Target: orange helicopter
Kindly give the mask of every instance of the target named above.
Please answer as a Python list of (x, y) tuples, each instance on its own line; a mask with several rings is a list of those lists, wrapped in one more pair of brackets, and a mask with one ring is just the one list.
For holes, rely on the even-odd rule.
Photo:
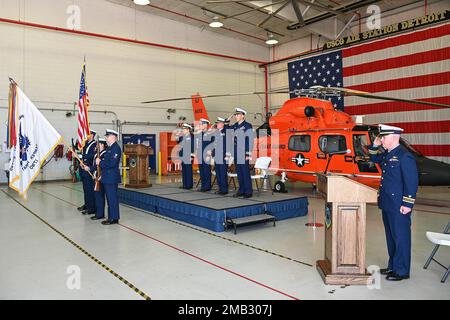
[[(282, 178), (274, 184), (274, 191), (286, 192), (286, 180), (311, 183), (315, 186), (317, 179), (317, 173), (332, 172), (330, 173), (346, 176), (371, 187), (378, 188), (381, 178), (380, 166), (370, 161), (367, 146), (371, 144), (378, 134), (378, 126), (359, 124), (347, 113), (335, 109), (330, 101), (326, 100), (324, 96), (346, 95), (430, 105), (450, 108), (448, 105), (380, 96), (369, 93), (341, 88), (332, 88), (317, 86), (312, 88), (293, 91), (298, 97), (287, 100), (275, 116), (268, 115), (265, 123), (256, 130), (257, 134), (254, 145), (253, 159), (262, 156), (269, 156), (273, 159), (271, 169), (277, 175)], [(415, 156), (418, 168), (420, 185), (427, 186), (450, 185), (450, 164), (448, 164), (425, 157), (402, 138), (400, 143)], [(195, 121), (208, 117), (202, 98), (257, 94), (265, 94), (261, 92), (204, 96), (194, 95), (189, 98), (183, 98), (148, 101), (143, 103), (148, 103), (191, 99)], [(293, 93), (277, 91), (270, 94), (287, 93)]]

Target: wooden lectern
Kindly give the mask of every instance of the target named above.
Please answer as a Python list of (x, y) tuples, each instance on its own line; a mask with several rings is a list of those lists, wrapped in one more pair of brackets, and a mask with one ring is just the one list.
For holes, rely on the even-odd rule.
[(319, 174), (317, 189), (320, 195), (325, 198), (326, 203), (325, 208), (325, 260), (321, 260), (317, 261), (317, 268), (325, 283), (333, 285), (365, 285), (373, 282), (370, 274), (367, 273), (365, 267), (365, 254), (366, 248), (365, 244), (366, 224), (366, 203), (377, 203), (377, 190), (374, 189), (346, 177), (335, 175), (327, 175)]
[(126, 144), (124, 148), (124, 152), (129, 160), (129, 183), (124, 185), (125, 187), (134, 188), (140, 188), (151, 187), (151, 184), (149, 182), (149, 155), (153, 155), (153, 151), (152, 148), (142, 144)]

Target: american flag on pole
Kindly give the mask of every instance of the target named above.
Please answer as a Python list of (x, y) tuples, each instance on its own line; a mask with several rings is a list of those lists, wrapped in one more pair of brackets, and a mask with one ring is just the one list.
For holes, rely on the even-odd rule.
[(78, 105), (79, 109), (78, 116), (78, 146), (80, 150), (83, 147), (87, 138), (90, 133), (89, 124), (88, 111), (90, 103), (86, 83), (86, 66), (84, 63), (81, 76), (79, 96)]
[[(288, 64), (290, 91), (301, 88), (305, 89), (315, 85), (343, 87), (396, 98), (413, 99), (450, 105), (450, 22), (441, 25), (386, 38), (295, 61)], [(381, 123), (400, 127), (405, 130), (403, 137), (425, 156), (450, 163), (450, 109), (438, 107), (356, 97), (331, 98), (336, 108), (342, 109), (351, 115), (366, 115), (364, 122), (368, 124), (377, 124)]]

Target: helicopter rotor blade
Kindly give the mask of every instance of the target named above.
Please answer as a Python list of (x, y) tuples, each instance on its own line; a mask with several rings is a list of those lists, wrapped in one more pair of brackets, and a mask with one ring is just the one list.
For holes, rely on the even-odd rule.
[(297, 89), (292, 91), (288, 90), (280, 91), (258, 92), (236, 93), (208, 95), (199, 95), (188, 97), (183, 97), (167, 99), (153, 100), (141, 102), (145, 104), (166, 102), (177, 101), (190, 100), (194, 97), (198, 97), (203, 99), (208, 98), (215, 98), (226, 97), (241, 96), (252, 95), (293, 94), (297, 95), (304, 94), (305, 96), (312, 95), (316, 93), (320, 93), (324, 95), (336, 95), (341, 94), (349, 96), (356, 96), (374, 99), (395, 101), (416, 104), (439, 107), (450, 108), (450, 105), (438, 103), (417, 100), (397, 98), (379, 95), (367, 92), (338, 87), (331, 87), (315, 86), (308, 89)]
[(265, 92), (249, 92), (247, 93), (237, 93), (225, 94), (205, 95), (196, 95), (189, 97), (183, 97), (167, 99), (153, 100), (141, 102), (143, 104), (157, 103), (164, 102), (178, 101), (189, 100), (196, 97), (204, 99), (207, 98), (229, 97), (237, 96), (254, 95), (265, 94)]
[(393, 101), (404, 102), (413, 104), (417, 104), (433, 106), (441, 107), (450, 108), (450, 105), (443, 104), (439, 103), (429, 102), (417, 100), (409, 99), (396, 98), (392, 97), (383, 96), (367, 92), (349, 89), (345, 88), (333, 87), (328, 87), (330, 88), (325, 88), (325, 90), (327, 89), (333, 91), (337, 91), (349, 96), (358, 96), (368, 98), (383, 100), (389, 100)]

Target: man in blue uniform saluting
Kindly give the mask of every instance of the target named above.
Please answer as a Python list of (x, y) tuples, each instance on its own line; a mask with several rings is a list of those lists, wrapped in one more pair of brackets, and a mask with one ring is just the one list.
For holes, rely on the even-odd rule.
[(89, 167), (92, 165), (95, 154), (96, 142), (94, 138), (96, 134), (96, 131), (90, 129), (90, 134), (87, 141), (84, 146), (82, 152), (82, 159), (83, 163), (80, 163), (80, 176), (83, 186), (83, 190), (85, 203), (85, 207), (83, 206), (78, 208), (84, 215), (89, 214), (95, 214), (96, 212), (95, 196), (94, 191), (95, 182), (90, 174)]
[(196, 153), (198, 162), (201, 185), (200, 192), (207, 192), (211, 190), (211, 165), (210, 167), (211, 156), (212, 155), (208, 154), (209, 145), (212, 141), (212, 136), (208, 128), (210, 121), (204, 118), (200, 119), (201, 132), (198, 133), (196, 141)]
[[(387, 268), (380, 270), (382, 274), (387, 275), (386, 279), (390, 281), (398, 281), (409, 278), (410, 274), (411, 252), (411, 213), (415, 200), (418, 187), (418, 173), (415, 159), (404, 147), (400, 145), (400, 135), (404, 130), (397, 127), (379, 124), (379, 130), (380, 134), (369, 148), (370, 157), (372, 161), (379, 164), (382, 170), (382, 174), (378, 200), (378, 205), (381, 210), (385, 229), (389, 260)], [(381, 145), (386, 150), (382, 151), (379, 150)]]
[(193, 189), (193, 172), (192, 165), (194, 154), (194, 137), (192, 133), (192, 126), (188, 124), (184, 123), (182, 127), (182, 134), (178, 138), (178, 143), (180, 146), (179, 156), (182, 162), (182, 186), (179, 188), (186, 189)]
[(241, 108), (235, 108), (235, 115), (236, 123), (230, 128), (233, 130), (234, 150), (234, 161), (236, 168), (236, 172), (238, 176), (239, 187), (238, 191), (233, 197), (241, 197), (248, 198), (252, 197), (253, 192), (251, 179), (249, 161), (250, 163), (253, 146), (253, 132), (252, 125), (245, 120), (246, 111)]
[(101, 183), (105, 193), (108, 205), (108, 219), (103, 221), (102, 224), (105, 225), (118, 224), (120, 216), (119, 211), (119, 205), (117, 193), (118, 189), (118, 185), (121, 181), (119, 168), (121, 156), (121, 149), (117, 142), (119, 133), (115, 130), (107, 129), (105, 135), (108, 146), (104, 155), (103, 154), (103, 159), (96, 159), (96, 165), (100, 165), (102, 173)]
[(226, 118), (218, 117), (216, 121), (216, 129), (213, 134), (214, 136), (214, 150), (212, 151), (212, 155), (214, 159), (215, 171), (219, 189), (217, 193), (220, 195), (224, 195), (228, 194), (228, 164), (226, 160), (226, 143), (227, 145), (226, 131), (229, 127), (226, 124)]

